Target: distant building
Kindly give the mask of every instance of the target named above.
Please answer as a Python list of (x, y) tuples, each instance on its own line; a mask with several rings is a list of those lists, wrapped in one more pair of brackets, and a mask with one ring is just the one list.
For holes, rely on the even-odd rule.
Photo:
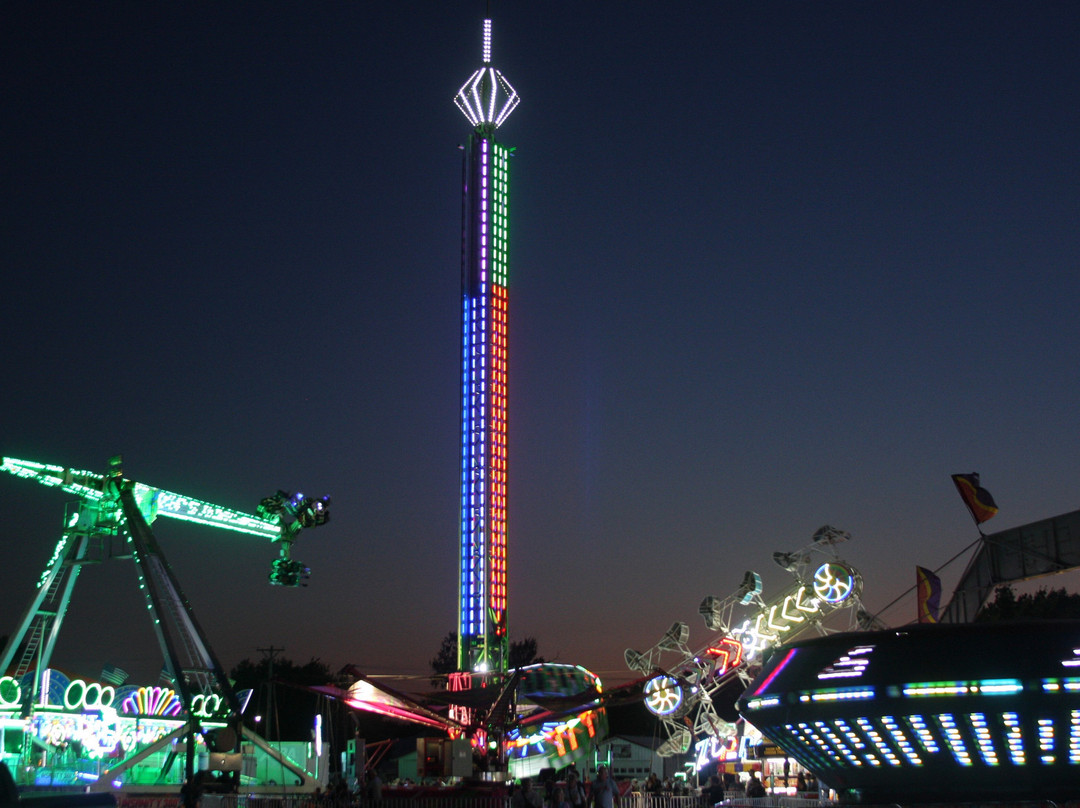
[[(662, 739), (650, 736), (628, 735), (612, 735), (598, 747), (598, 757), (601, 764), (607, 763), (614, 778), (620, 781), (634, 779), (644, 781), (651, 773), (655, 773), (659, 778), (672, 777), (681, 770), (680, 759), (676, 757), (661, 757), (655, 753)], [(596, 764), (589, 766), (587, 774), (590, 780), (596, 775)]]

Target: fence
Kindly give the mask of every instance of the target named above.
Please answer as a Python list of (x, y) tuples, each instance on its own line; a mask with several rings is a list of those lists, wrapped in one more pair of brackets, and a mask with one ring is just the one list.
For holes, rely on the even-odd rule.
[(691, 795), (652, 794), (632, 793), (626, 793), (620, 799), (620, 808), (705, 808), (704, 804), (700, 798)]
[(830, 808), (836, 806), (836, 802), (828, 800), (810, 799), (776, 795), (771, 795), (764, 797), (754, 798), (736, 797), (725, 800), (724, 804), (736, 808)]
[[(447, 788), (387, 789), (378, 808), (510, 808), (509, 796), (483, 795)], [(303, 795), (260, 796), (214, 795), (208, 794), (202, 797), (201, 808), (376, 808), (369, 803)], [(835, 802), (771, 795), (759, 798), (731, 797), (722, 804), (731, 808), (834, 808)], [(619, 808), (707, 808), (699, 796), (651, 795), (634, 793), (622, 795)], [(118, 796), (118, 808), (180, 808), (179, 797), (130, 797)]]

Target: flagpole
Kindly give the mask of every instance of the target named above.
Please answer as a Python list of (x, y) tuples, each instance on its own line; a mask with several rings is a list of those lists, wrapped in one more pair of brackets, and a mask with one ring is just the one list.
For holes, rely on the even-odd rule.
[[(918, 588), (917, 585), (910, 587), (885, 606), (871, 616), (876, 619)], [(961, 555), (965, 553), (981, 541), (981, 539), (977, 539), (965, 547), (951, 558), (933, 571), (935, 575), (955, 561)]]

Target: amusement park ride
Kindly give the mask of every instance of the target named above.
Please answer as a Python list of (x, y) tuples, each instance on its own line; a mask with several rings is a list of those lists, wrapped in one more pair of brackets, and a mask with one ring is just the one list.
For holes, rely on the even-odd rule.
[[(349, 691), (319, 688), (355, 708), (410, 721), (446, 731), (452, 737), (471, 739), (476, 749), (478, 738), (497, 739), (502, 759), (495, 764), (514, 777), (534, 776), (544, 769), (586, 764), (608, 733), (606, 708), (612, 704), (642, 699), (657, 719), (665, 739), (657, 752), (665, 757), (685, 753), (697, 741), (699, 765), (716, 758), (741, 755), (736, 725), (721, 717), (723, 701), (733, 710), (736, 698), (771, 650), (811, 629), (823, 634), (874, 624), (860, 606), (861, 576), (837, 555), (837, 545), (850, 539), (849, 534), (827, 526), (816, 531), (810, 544), (794, 553), (774, 553), (774, 560), (794, 577), (794, 583), (768, 602), (762, 596), (762, 578), (755, 572), (747, 572), (740, 587), (728, 598), (705, 597), (699, 610), (714, 638), (696, 651), (688, 647), (689, 626), (677, 621), (654, 647), (645, 652), (625, 651), (626, 664), (642, 676), (629, 683), (605, 690), (595, 675), (580, 666), (545, 663), (502, 673), (486, 672), (487, 688), (453, 687), (453, 679), (471, 674), (451, 674), (450, 692), (411, 695), (394, 691), (359, 674)], [(826, 625), (826, 620), (844, 611), (851, 617), (845, 626)], [(450, 706), (449, 713), (434, 705)]]
[(1075, 799), (1080, 759), (1080, 621), (1067, 619), (973, 622), (989, 596), (998, 586), (1080, 568), (1080, 510), (989, 534), (982, 534), (947, 607), (927, 621), (887, 630), (842, 633), (787, 643), (766, 661), (739, 700), (739, 713), (823, 783), (849, 800), (867, 803), (947, 803), (1021, 800), (1048, 803)]
[[(184, 754), (183, 780), (193, 779), (197, 746), (202, 745), (206, 769), (233, 773), (236, 784), (245, 768), (244, 747), (259, 747), (266, 755), (281, 757), (241, 724), (242, 708), (150, 526), (160, 516), (262, 537), (280, 545), (269, 576), (271, 585), (302, 586), (309, 570), (290, 556), (301, 529), (325, 524), (329, 517), (329, 498), (316, 499), (280, 492), (263, 500), (254, 516), (123, 478), (121, 457), (112, 458), (105, 474), (5, 457), (0, 470), (77, 497), (68, 509), (64, 530), (38, 581), (36, 591), (0, 657), (0, 719), (4, 756), (23, 782), (58, 782), (58, 767), (52, 763), (66, 756), (68, 775), (98, 791), (130, 786), (174, 788), (180, 774), (174, 765), (179, 754)], [(122, 687), (67, 678), (49, 666), (77, 579), (85, 565), (111, 559), (132, 559), (164, 660), (163, 674), (170, 687)], [(295, 784), (312, 787), (319, 777), (292, 761), (279, 760)], [(158, 767), (147, 780), (148, 761)]]
[(825, 619), (842, 610), (850, 615), (849, 625), (836, 631), (865, 628), (873, 622), (861, 607), (861, 575), (838, 556), (836, 546), (851, 539), (849, 534), (827, 525), (816, 531), (810, 543), (796, 552), (775, 552), (772, 559), (794, 578), (794, 583), (770, 601), (764, 601), (762, 577), (754, 571), (746, 572), (738, 589), (726, 598), (705, 597), (699, 609), (707, 628), (716, 634), (703, 646), (694, 650), (688, 646), (689, 625), (676, 621), (657, 644), (644, 653), (628, 648), (623, 656), (628, 667), (650, 677), (644, 687), (645, 705), (658, 719), (665, 738), (657, 753), (664, 757), (686, 753), (696, 739), (700, 758), (716, 757), (736, 743), (736, 727), (718, 713), (719, 693), (738, 683), (744, 688), (768, 651), (811, 629), (826, 634)]

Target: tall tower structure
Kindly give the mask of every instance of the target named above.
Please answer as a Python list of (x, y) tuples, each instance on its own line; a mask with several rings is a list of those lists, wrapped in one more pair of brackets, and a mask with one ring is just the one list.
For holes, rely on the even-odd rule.
[(473, 127), (463, 152), (462, 229), (462, 296), (460, 533), (458, 670), (476, 672), (506, 672), (508, 657), (507, 612), (507, 400), (508, 356), (507, 229), (510, 149), (496, 142), (495, 132), (520, 101), (517, 93), (491, 62), (492, 20), (483, 20), (482, 65), (467, 79), (454, 100)]

